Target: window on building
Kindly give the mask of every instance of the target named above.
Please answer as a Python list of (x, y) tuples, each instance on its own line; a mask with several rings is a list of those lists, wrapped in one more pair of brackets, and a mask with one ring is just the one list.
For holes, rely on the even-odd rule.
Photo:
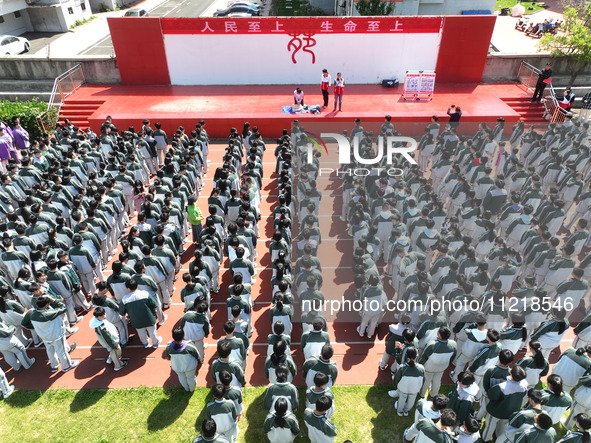
[(21, 16), (21, 15), (20, 11), (15, 11), (14, 14), (16, 18), (20, 18)]
[(73, 8), (71, 7), (68, 8), (68, 13), (71, 15), (75, 14), (74, 13)]
[(85, 11), (86, 10), (86, 6), (85, 3), (81, 3), (81, 4), (80, 6), (82, 11)]
[(5, 21), (3, 16), (0, 16), (0, 23), (4, 23), (4, 21)]

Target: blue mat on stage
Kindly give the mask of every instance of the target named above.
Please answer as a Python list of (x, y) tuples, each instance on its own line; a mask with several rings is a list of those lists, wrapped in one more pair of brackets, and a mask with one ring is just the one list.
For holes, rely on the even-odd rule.
[(317, 105), (313, 105), (315, 106), (308, 106), (304, 109), (293, 110), (291, 106), (282, 106), (281, 110), (282, 112), (283, 113), (288, 113), (292, 114), (299, 113), (320, 113), (321, 109), (321, 107)]

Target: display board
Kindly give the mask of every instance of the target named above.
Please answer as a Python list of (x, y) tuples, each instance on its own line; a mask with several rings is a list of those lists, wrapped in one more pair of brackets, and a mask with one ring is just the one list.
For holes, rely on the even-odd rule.
[(434, 71), (407, 71), (405, 77), (403, 96), (404, 100), (430, 100), (433, 95), (436, 75)]

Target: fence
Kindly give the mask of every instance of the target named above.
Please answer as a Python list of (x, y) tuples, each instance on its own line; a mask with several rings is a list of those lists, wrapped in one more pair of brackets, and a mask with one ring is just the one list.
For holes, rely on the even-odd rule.
[[(559, 106), (552, 83), (550, 83), (544, 90), (542, 102), (545, 108), (544, 118), (553, 122), (561, 123), (565, 121), (567, 116), (567, 112)], [(539, 75), (542, 72), (537, 68), (526, 62), (522, 61), (517, 75), (519, 83), (525, 86), (525, 91), (535, 90)]]
[(534, 90), (536, 86), (538, 77), (541, 72), (539, 69), (526, 62), (522, 61), (519, 68), (518, 75), (517, 75), (519, 83), (525, 86), (526, 91), (530, 90)]
[(78, 64), (62, 74), (55, 79), (54, 84), (48, 105), (47, 111), (42, 114), (38, 117), (41, 125), (45, 131), (50, 131), (58, 120), (60, 111), (65, 99), (80, 87), (86, 83), (82, 66)]

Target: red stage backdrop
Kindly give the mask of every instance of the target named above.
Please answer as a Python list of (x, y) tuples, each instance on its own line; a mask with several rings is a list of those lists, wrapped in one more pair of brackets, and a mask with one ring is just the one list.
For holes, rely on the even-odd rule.
[[(326, 67), (333, 76), (340, 71), (348, 84), (378, 83), (384, 78), (396, 78), (402, 81), (407, 70), (437, 70), (437, 81), (480, 81), (495, 20), (494, 16), (456, 16), (452, 17), (292, 17), (232, 18), (108, 18), (123, 84), (217, 85), (252, 84), (313, 84), (318, 82), (321, 69)], [(468, 34), (461, 29), (471, 29)], [(465, 64), (469, 69), (460, 69)]]

